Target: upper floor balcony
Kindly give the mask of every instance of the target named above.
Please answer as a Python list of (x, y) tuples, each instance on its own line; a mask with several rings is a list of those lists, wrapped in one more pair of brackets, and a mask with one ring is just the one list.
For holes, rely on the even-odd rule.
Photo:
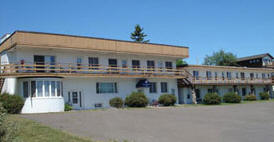
[(184, 70), (180, 70), (171, 68), (157, 68), (153, 66), (144, 67), (138, 66), (124, 66), (122, 67), (115, 65), (88, 64), (62, 63), (46, 64), (43, 62), (40, 63), (36, 62), (34, 63), (12, 63), (0, 65), (0, 73), (2, 77), (116, 77), (139, 78), (185, 78), (186, 74)]
[(199, 77), (194, 77), (189, 79), (192, 84), (201, 85), (234, 85), (244, 85), (248, 84), (253, 85), (259, 84), (257, 85), (264, 84), (272, 84), (272, 78), (257, 78), (253, 77), (237, 78), (231, 78), (215, 77), (210, 78), (198, 76)]

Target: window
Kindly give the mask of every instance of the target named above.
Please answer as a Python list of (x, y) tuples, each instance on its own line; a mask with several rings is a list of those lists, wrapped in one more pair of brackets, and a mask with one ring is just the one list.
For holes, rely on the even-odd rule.
[(265, 79), (266, 75), (265, 77), (265, 73), (262, 73), (262, 79)]
[(61, 96), (61, 85), (60, 81), (58, 81), (56, 82), (57, 88), (56, 87), (57, 92), (57, 96)]
[(259, 77), (258, 73), (256, 73), (256, 79), (260, 78)]
[[(30, 89), (31, 97), (50, 97), (59, 96), (57, 97), (63, 96), (62, 93), (63, 93), (62, 89), (62, 82), (60, 81), (53, 81), (43, 80), (39, 80), (37, 81), (30, 81)], [(29, 87), (28, 81), (24, 81), (23, 84), (23, 95), (24, 97), (28, 97), (29, 96), (28, 85)]]
[(162, 70), (163, 68), (163, 62), (162, 61), (158, 61), (158, 67), (160, 72), (164, 71)]
[(174, 68), (172, 66), (172, 62), (165, 62), (165, 65), (166, 69), (170, 70), (170, 69)]
[(117, 83), (115, 82), (116, 83), (112, 82), (106, 82), (104, 83), (96, 83), (96, 93), (100, 94), (103, 93), (118, 93), (117, 87)]
[(218, 74), (219, 73), (215, 72), (215, 80), (219, 79), (218, 78)]
[(117, 67), (117, 59), (109, 59), (108, 62), (109, 62), (109, 66), (112, 67)]
[(89, 67), (93, 67), (91, 68), (89, 69), (98, 69), (99, 63), (99, 61), (97, 57), (90, 57), (88, 58), (89, 66)]
[(225, 78), (225, 74), (226, 73), (222, 72), (222, 77), (223, 81)]
[(45, 92), (45, 96), (48, 97), (50, 93), (50, 87), (49, 89), (50, 83), (49, 81), (44, 81)]
[(206, 71), (206, 74), (207, 80), (211, 80), (212, 78), (212, 76), (211, 71)]
[(29, 93), (29, 88), (28, 81), (24, 81), (23, 84), (23, 97), (26, 98), (28, 97)]
[(42, 97), (43, 95), (43, 81), (37, 81), (37, 87), (36, 85), (37, 89), (37, 95), (38, 97)]
[(36, 82), (35, 81), (31, 81), (31, 97), (36, 97)]
[(245, 96), (246, 94), (246, 88), (242, 88), (242, 96)]
[(136, 69), (139, 68), (140, 68), (140, 61), (138, 60), (132, 60), (132, 67)]
[(152, 93), (157, 93), (157, 89), (156, 82), (151, 82), (151, 87), (149, 88), (149, 92)]
[(68, 103), (71, 103), (71, 96), (69, 91), (68, 94)]
[(121, 63), (123, 68), (127, 68), (127, 60), (122, 60)]
[(154, 71), (155, 66), (155, 62), (151, 60), (148, 60), (147, 63), (147, 67), (149, 70), (150, 71)]
[(240, 78), (239, 77), (239, 73), (237, 71), (236, 73), (236, 79)]
[(167, 82), (161, 82), (161, 93), (167, 93), (168, 91), (168, 86)]
[(77, 68), (78, 70), (81, 69), (82, 63), (82, 58), (78, 57), (76, 61), (77, 63)]
[(55, 90), (56, 86), (55, 85), (55, 81), (51, 81), (51, 96), (55, 96)]
[(242, 80), (245, 80), (245, 74), (246, 73), (242, 72), (240, 74)]
[(232, 78), (231, 72), (227, 72), (227, 76), (228, 80), (231, 80)]
[(213, 93), (213, 89), (208, 89), (208, 93)]
[(199, 71), (193, 71), (193, 75), (195, 80), (199, 80)]
[(254, 78), (254, 73), (250, 73), (250, 79), (253, 80)]

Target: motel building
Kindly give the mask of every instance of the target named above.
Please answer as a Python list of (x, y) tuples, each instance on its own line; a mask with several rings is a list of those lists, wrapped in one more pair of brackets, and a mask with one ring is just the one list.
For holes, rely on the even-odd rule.
[(125, 41), (69, 35), (54, 34), (33, 32), (16, 31), (3, 41), (0, 45), (1, 67), (0, 65), (1, 79), (0, 89), (2, 93), (6, 92), (12, 94), (16, 94), (21, 96), (26, 100), (21, 113), (32, 113), (55, 112), (64, 111), (64, 104), (68, 103), (72, 105), (73, 109), (84, 109), (105, 108), (109, 107), (109, 100), (114, 97), (120, 97), (124, 99), (128, 95), (135, 91), (145, 92), (150, 102), (156, 101), (160, 95), (167, 93), (172, 94), (178, 97), (177, 79), (186, 77), (184, 70), (176, 70), (176, 60), (185, 58), (189, 56), (187, 47), (145, 43), (140, 43)]
[(120, 97), (124, 99), (133, 92), (144, 92), (152, 105), (162, 94), (174, 94), (177, 98), (177, 104), (193, 103), (193, 97), (199, 103), (207, 92), (216, 92), (221, 95), (233, 91), (242, 96), (255, 93), (258, 98), (261, 91), (268, 91), (274, 97), (271, 89), (273, 69), (262, 68), (228, 67), (190, 65), (185, 67), (176, 68), (176, 60), (189, 57), (188, 47), (146, 43), (139, 43), (128, 41), (68, 35), (20, 31), (16, 31), (7, 37), (0, 43), (0, 92), (19, 95), (26, 100), (21, 113), (63, 112), (65, 103), (71, 104), (74, 110), (102, 108), (108, 108), (110, 99), (116, 97)]
[(187, 65), (189, 66), (178, 68), (185, 70), (188, 75), (187, 78), (178, 79), (179, 96), (179, 103), (184, 104), (182, 103), (188, 104), (193, 103), (193, 94), (195, 94), (197, 104), (201, 102), (206, 93), (216, 93), (221, 96), (225, 96), (223, 95), (230, 92), (235, 92), (243, 98), (247, 95), (252, 95), (250, 94), (256, 95), (257, 99), (260, 99), (259, 93), (264, 92), (268, 92), (273, 99), (274, 97), (272, 86), (274, 80), (271, 75), (274, 70), (270, 68), (251, 68), (243, 67), (221, 66), (217, 66), (195, 65)]

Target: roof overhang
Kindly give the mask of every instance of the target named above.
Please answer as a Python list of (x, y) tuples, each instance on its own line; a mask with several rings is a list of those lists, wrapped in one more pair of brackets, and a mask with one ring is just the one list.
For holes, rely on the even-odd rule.
[(168, 45), (147, 43), (140, 43), (134, 42), (108, 39), (89, 37), (68, 35), (34, 32), (16, 31), (8, 38), (0, 44), (0, 53), (4, 51), (8, 50), (16, 46), (25, 47), (41, 48), (50, 49), (48, 48), (55, 49), (80, 50), (92, 51), (113, 52), (117, 53), (140, 54), (145, 54), (159, 56), (163, 56), (181, 58), (185, 58), (189, 57), (189, 52), (188, 47)]

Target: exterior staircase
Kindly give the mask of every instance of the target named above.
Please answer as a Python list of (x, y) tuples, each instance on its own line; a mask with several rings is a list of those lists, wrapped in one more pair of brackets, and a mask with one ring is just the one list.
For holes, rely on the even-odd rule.
[(192, 82), (193, 78), (192, 74), (191, 74), (187, 71), (185, 70), (187, 77), (186, 78), (178, 79), (177, 82), (178, 86), (181, 87), (191, 87), (192, 89), (193, 85)]
[(2, 88), (4, 84), (5, 79), (0, 77), (0, 94), (2, 89)]

